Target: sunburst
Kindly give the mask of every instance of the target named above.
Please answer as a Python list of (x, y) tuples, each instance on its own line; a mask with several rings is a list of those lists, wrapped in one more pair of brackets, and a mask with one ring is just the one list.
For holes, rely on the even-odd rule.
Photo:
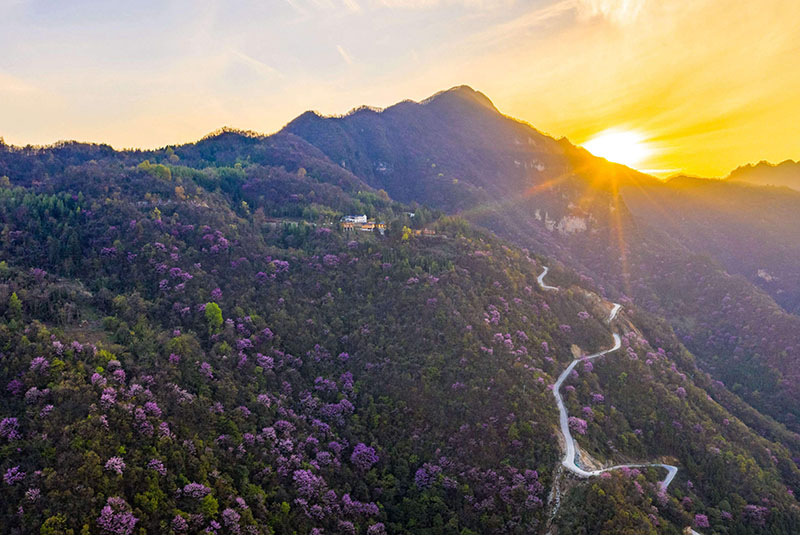
[(583, 144), (584, 148), (596, 156), (606, 158), (607, 160), (635, 168), (643, 163), (654, 152), (644, 135), (636, 131), (630, 130), (609, 129), (599, 133)]

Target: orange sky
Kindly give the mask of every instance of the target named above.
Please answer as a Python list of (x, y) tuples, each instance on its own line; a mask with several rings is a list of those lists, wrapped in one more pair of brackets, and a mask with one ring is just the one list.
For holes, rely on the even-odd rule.
[(0, 134), (7, 142), (45, 144), (64, 138), (107, 142), (117, 147), (152, 147), (194, 140), (223, 125), (271, 133), (307, 108), (335, 114), (363, 104), (385, 106), (406, 98), (419, 99), (454, 85), (467, 84), (487, 94), (501, 111), (519, 118), (552, 135), (583, 143), (605, 129), (634, 130), (644, 135), (654, 153), (638, 167), (665, 175), (680, 172), (717, 177), (744, 163), (800, 158), (800, 42), (797, 31), (800, 3), (795, 0), (659, 0), (248, 0), (232, 4), (209, 0), (143, 0), (123, 10), (100, 0), (81, 0), (66, 3), (35, 0), (0, 0)]

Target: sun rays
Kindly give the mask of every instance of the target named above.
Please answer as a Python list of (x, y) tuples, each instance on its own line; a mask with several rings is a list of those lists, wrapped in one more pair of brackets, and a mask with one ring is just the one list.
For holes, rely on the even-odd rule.
[(649, 158), (655, 151), (642, 133), (631, 130), (608, 129), (597, 134), (583, 144), (584, 148), (596, 156), (603, 157), (610, 161), (622, 164), (636, 169)]

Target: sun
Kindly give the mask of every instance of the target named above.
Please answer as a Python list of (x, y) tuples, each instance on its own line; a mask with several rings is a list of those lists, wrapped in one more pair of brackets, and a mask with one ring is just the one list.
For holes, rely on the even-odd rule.
[(594, 155), (605, 158), (611, 161), (635, 168), (648, 158), (654, 152), (648, 144), (645, 137), (638, 132), (613, 129), (609, 129), (599, 133), (584, 143), (583, 147)]

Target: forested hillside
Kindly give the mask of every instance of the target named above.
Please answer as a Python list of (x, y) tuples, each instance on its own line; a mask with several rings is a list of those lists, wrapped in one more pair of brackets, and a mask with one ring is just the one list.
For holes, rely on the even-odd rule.
[[(799, 197), (790, 190), (749, 186), (734, 182), (678, 178), (665, 185), (653, 177), (595, 157), (564, 139), (557, 141), (520, 122), (499, 113), (483, 95), (467, 87), (457, 87), (419, 103), (405, 102), (382, 111), (359, 110), (338, 119), (304, 114), (284, 129), (305, 139), (376, 188), (384, 188), (392, 197), (420, 202), (458, 214), (518, 245), (554, 256), (593, 281), (598, 292), (617, 298), (631, 297), (639, 306), (666, 318), (698, 355), (702, 367), (737, 390), (750, 404), (798, 431), (800, 399), (796, 386), (798, 365), (796, 272)], [(732, 275), (745, 275), (750, 281), (731, 281)], [(447, 192), (442, 197), (427, 192), (431, 189)], [(717, 308), (724, 297), (724, 312)], [(760, 288), (770, 293), (766, 301)]]
[[(290, 133), (267, 137), (225, 130), (193, 144), (156, 151), (116, 151), (106, 146), (67, 143), (48, 148), (0, 146), (0, 339), (0, 467), (3, 477), (0, 510), (3, 533), (275, 533), (321, 534), (680, 533), (689, 525), (703, 533), (764, 534), (799, 532), (800, 437), (748, 405), (757, 384), (731, 390), (696, 366), (690, 347), (698, 325), (679, 330), (653, 312), (669, 310), (667, 302), (650, 302), (643, 292), (621, 300), (622, 348), (575, 370), (563, 389), (582, 456), (601, 465), (658, 460), (679, 466), (678, 476), (665, 492), (657, 469), (617, 471), (585, 481), (557, 471), (562, 453), (552, 384), (571, 360), (612, 346), (607, 295), (636, 280), (608, 264), (591, 277), (572, 268), (586, 260), (533, 214), (501, 238), (469, 221), (474, 216), (488, 226), (502, 209), (447, 214), (456, 206), (411, 195), (396, 200), (391, 187)], [(386, 233), (343, 230), (340, 218), (356, 213), (386, 223)], [(557, 211), (559, 197), (580, 193), (583, 181), (563, 179), (542, 196)], [(547, 265), (558, 291), (542, 291), (536, 278)], [(486, 197), (474, 183), (457, 203)], [(614, 227), (590, 236), (606, 248)], [(536, 229), (526, 250), (517, 239), (527, 229)], [(555, 485), (563, 494), (559, 507), (550, 497)], [(541, 138), (550, 151), (567, 145)], [(497, 111), (478, 98), (479, 113)], [(601, 180), (598, 196), (608, 195), (608, 183)]]

